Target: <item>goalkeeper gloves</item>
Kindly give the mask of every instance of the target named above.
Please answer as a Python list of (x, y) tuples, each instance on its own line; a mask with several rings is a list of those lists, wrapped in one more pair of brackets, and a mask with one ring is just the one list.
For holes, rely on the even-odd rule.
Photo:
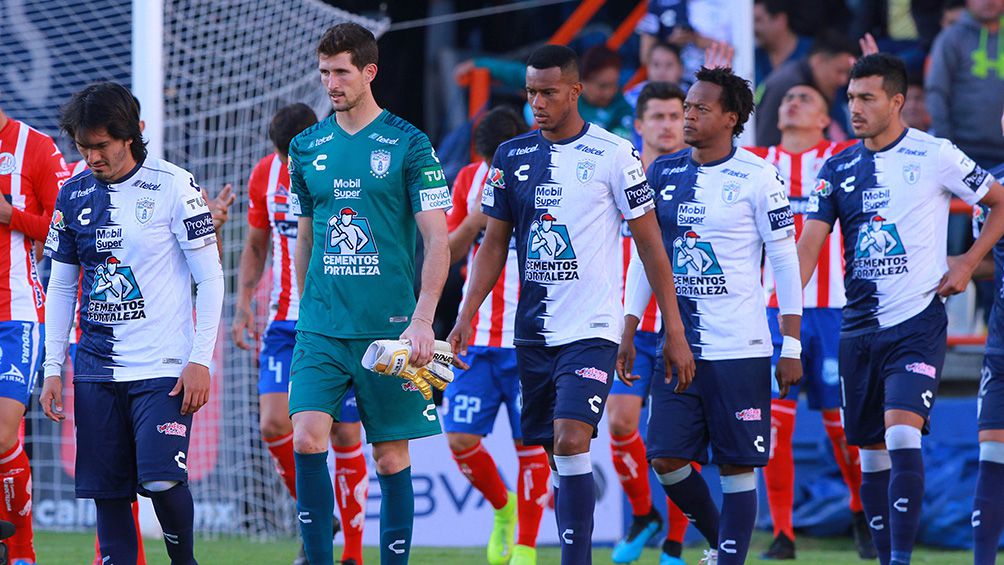
[(368, 347), (361, 361), (363, 367), (379, 374), (399, 377), (408, 381), (418, 389), (426, 400), (432, 400), (432, 386), (443, 391), (454, 378), (452, 368), (453, 354), (450, 346), (447, 342), (436, 340), (434, 344), (433, 360), (423, 367), (414, 367), (408, 363), (413, 350), (410, 342), (402, 340), (376, 340)]

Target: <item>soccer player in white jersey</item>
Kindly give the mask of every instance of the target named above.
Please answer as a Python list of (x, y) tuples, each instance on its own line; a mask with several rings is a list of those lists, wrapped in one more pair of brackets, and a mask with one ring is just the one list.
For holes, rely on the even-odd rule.
[[(1004, 198), (1004, 188), (950, 142), (904, 126), (900, 117), (907, 81), (904, 62), (887, 54), (872, 54), (859, 59), (852, 68), (848, 94), (854, 134), (864, 141), (829, 159), (822, 168), (798, 246), (803, 281), (808, 281), (832, 225), (839, 220), (844, 243), (846, 303), (843, 310), (839, 355), (845, 429), (848, 442), (861, 448), (861, 498), (881, 563), (909, 563), (919, 523), (925, 482), (920, 438), (929, 425), (946, 351), (947, 321), (942, 297), (964, 291), (976, 266), (1004, 233), (1004, 215), (998, 207)], [(949, 203), (953, 194), (970, 204), (982, 203), (991, 209), (981, 234), (965, 254), (946, 264), (946, 246)], [(872, 253), (863, 244), (878, 228), (887, 242), (881, 254)]]
[[(505, 264), (514, 231), (521, 281), (514, 336), (522, 394), (521, 429), (525, 445), (542, 445), (551, 453), (557, 474), (556, 514), (562, 545), (562, 563), (579, 565), (591, 563), (591, 537), (595, 496), (589, 449), (612, 382), (621, 326), (620, 217), (627, 219), (652, 279), (669, 338), (663, 355), (689, 380), (693, 371), (692, 357), (683, 335), (666, 255), (658, 240), (658, 230), (652, 210), (652, 195), (636, 152), (627, 141), (581, 119), (576, 105), (581, 89), (575, 52), (564, 46), (546, 45), (533, 52), (528, 61), (525, 90), (540, 130), (519, 136), (499, 146), (483, 191), (482, 206), (489, 218), (457, 323), (449, 338), (456, 353), (466, 355), (475, 313), (498, 279)], [(532, 249), (545, 221), (564, 245), (560, 253)]]
[[(541, 446), (524, 446), (520, 429), (519, 383), (513, 337), (519, 288), (519, 271), (515, 247), (511, 246), (501, 275), (478, 310), (465, 362), (472, 368), (457, 375), (445, 392), (443, 407), (443, 424), (454, 459), (461, 471), (495, 509), (494, 525), (486, 550), (488, 563), (495, 564), (527, 565), (536, 563), (536, 541), (544, 505), (548, 501), (550, 471), (546, 454)], [(468, 269), (472, 268), (488, 219), (480, 210), (482, 191), (489, 167), (488, 163), (501, 143), (526, 131), (525, 121), (509, 108), (496, 108), (481, 118), (474, 130), (474, 146), (479, 158), (458, 173), (453, 192), (453, 207), (447, 216), (452, 260), (456, 262), (466, 256)], [(492, 432), (497, 413), (505, 405), (519, 461), (516, 493), (509, 493), (492, 456), (482, 444), (481, 438)], [(519, 525), (518, 538), (513, 539), (517, 520)]]
[[(288, 413), (289, 380), (299, 307), (299, 300), (293, 256), (298, 228), (297, 220), (290, 209), (290, 180), (287, 166), (290, 141), (294, 136), (317, 122), (315, 113), (306, 104), (296, 103), (279, 109), (271, 120), (268, 135), (276, 151), (258, 161), (249, 179), (248, 235), (245, 240), (238, 272), (237, 304), (231, 332), (235, 345), (244, 350), (251, 350), (259, 336), (251, 303), (264, 271), (268, 251), (271, 246), (271, 285), (268, 326), (261, 338), (258, 381), (260, 430), (264, 442), (289, 493), (296, 499), (296, 478), (293, 447), (293, 432)], [(335, 497), (342, 521), (334, 521), (334, 530), (343, 530), (345, 538), (341, 561), (352, 565), (362, 562), (362, 543), (365, 503), (368, 493), (368, 473), (361, 443), (361, 428), (355, 398), (350, 389), (344, 400), (338, 422), (332, 426), (331, 441), (335, 456)], [(298, 562), (307, 563), (302, 546)], [(345, 186), (334, 190), (350, 191), (359, 189)], [(245, 332), (252, 342), (245, 341)]]
[[(849, 491), (856, 548), (862, 558), (875, 559), (875, 552), (861, 505), (859, 493), (861, 479), (857, 447), (847, 445), (840, 413), (840, 396), (837, 352), (842, 307), (845, 301), (843, 282), (843, 256), (839, 228), (835, 225), (834, 232), (824, 244), (819, 262), (803, 293), (803, 315), (802, 332), (804, 380), (790, 389), (788, 399), (772, 399), (770, 461), (763, 470), (773, 525), (774, 541), (761, 557), (768, 559), (795, 559), (795, 550), (792, 511), (794, 496), (794, 463), (792, 443), (799, 390), (806, 390), (810, 409), (821, 411), (826, 432), (832, 446), (834, 456)], [(858, 141), (832, 142), (823, 137), (829, 122), (827, 99), (813, 86), (805, 84), (791, 87), (782, 98), (778, 126), (782, 133), (781, 144), (776, 146), (746, 148), (776, 166), (784, 180), (795, 217), (796, 237), (801, 233), (809, 195), (815, 185), (816, 175), (825, 160)], [(764, 269), (764, 285), (770, 294), (767, 315), (773, 341), (775, 362), (781, 352), (782, 338), (777, 322), (778, 306), (771, 267), (767, 264)]]
[[(775, 372), (782, 398), (801, 377), (799, 332), (802, 302), (795, 251), (794, 220), (781, 177), (769, 163), (734, 144), (754, 108), (749, 84), (726, 68), (702, 69), (685, 102), (685, 141), (693, 148), (657, 159), (649, 169), (665, 246), (671, 250), (681, 312), (697, 361), (697, 374), (689, 389), (661, 366), (655, 371), (666, 379), (653, 379), (647, 454), (668, 496), (687, 514), (712, 547), (707, 556), (711, 563), (744, 563), (757, 512), (755, 468), (767, 464), (770, 445), (771, 348), (760, 269), (764, 246), (774, 269), (784, 343)], [(693, 471), (692, 462), (707, 463), (708, 444), (721, 471), (723, 498), (720, 516), (703, 479)], [(700, 263), (700, 269), (690, 269), (690, 262)]]
[[(614, 563), (629, 563), (638, 559), (645, 545), (659, 532), (663, 521), (657, 510), (653, 508), (645, 444), (638, 430), (643, 400), (648, 397), (655, 361), (659, 354), (658, 333), (661, 328), (661, 315), (649, 291), (649, 302), (640, 308), (644, 312), (638, 317), (631, 315), (624, 317), (625, 326), (631, 329), (635, 339), (622, 340), (618, 356), (634, 360), (613, 384), (607, 403), (607, 412), (612, 458), (620, 483), (629, 498), (633, 519), (626, 536), (615, 545), (612, 556)], [(641, 160), (646, 169), (657, 157), (683, 149), (683, 103), (686, 95), (678, 86), (662, 82), (650, 82), (643, 87), (637, 98), (635, 129), (642, 142)], [(682, 544), (689, 521), (675, 505), (668, 501), (668, 532), (662, 546), (661, 565), (681, 564)], [(633, 299), (634, 289), (640, 283), (648, 288), (643, 268), (628, 268), (634, 247), (626, 221), (622, 226), (625, 275), (625, 302)]]
[[(59, 194), (45, 247), (52, 264), (47, 300), (45, 382), (40, 400), (44, 413), (55, 421), (63, 420), (61, 375), (81, 270), (83, 277), (82, 333), (75, 361), (76, 496), (95, 499), (98, 531), (104, 561), (130, 564), (137, 559), (136, 531), (130, 506), (137, 492), (151, 498), (164, 532), (166, 549), (173, 563), (194, 563), (194, 506), (187, 482), (187, 458), (193, 413), (207, 402), (210, 388), (209, 370), (223, 303), (223, 276), (211, 214), (192, 175), (168, 162), (147, 156), (139, 126), (139, 110), (128, 90), (115, 83), (96, 83), (77, 93), (63, 110), (60, 126), (72, 137), (91, 170), (69, 182)], [(115, 272), (127, 281), (117, 298), (97, 289), (97, 268), (114, 264)], [(192, 319), (191, 280), (196, 283), (195, 324)]]

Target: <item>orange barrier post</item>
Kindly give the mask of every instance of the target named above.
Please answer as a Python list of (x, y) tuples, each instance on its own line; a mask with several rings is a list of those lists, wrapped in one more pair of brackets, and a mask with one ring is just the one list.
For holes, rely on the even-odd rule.
[(647, 69), (644, 67), (640, 67), (636, 72), (625, 84), (622, 91), (626, 92), (647, 78)]
[(627, 17), (607, 40), (606, 46), (612, 50), (616, 51), (629, 39), (634, 32), (636, 25), (646, 13), (648, 4), (648, 0), (641, 0)]
[(572, 14), (561, 26), (547, 42), (551, 44), (567, 45), (581, 30), (604, 4), (606, 0), (583, 0)]
[(490, 70), (483, 68), (475, 68), (468, 72), (466, 77), (469, 88), (468, 96), (469, 98), (469, 116), (473, 117), (483, 110), (489, 101), (491, 85), (491, 81)]

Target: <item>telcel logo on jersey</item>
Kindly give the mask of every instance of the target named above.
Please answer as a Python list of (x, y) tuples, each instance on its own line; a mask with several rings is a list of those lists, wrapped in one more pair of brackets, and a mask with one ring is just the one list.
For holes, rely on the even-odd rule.
[(525, 155), (531, 153), (535, 152), (539, 149), (539, 144), (534, 144), (536, 145), (526, 147), (516, 148), (510, 150), (507, 155), (509, 157)]
[(577, 259), (565, 224), (555, 224), (556, 218), (549, 213), (545, 213), (531, 223), (528, 237), (525, 267), (525, 281), (530, 282), (546, 283), (579, 279)]
[(97, 323), (112, 323), (146, 318), (145, 311), (145, 303), (141, 291), (131, 267), (123, 264), (113, 255), (107, 258), (103, 264), (97, 266), (94, 271), (92, 288), (88, 296), (89, 300), (87, 314), (89, 321)]
[(884, 217), (876, 215), (860, 228), (854, 252), (854, 261), (852, 273), (853, 278), (864, 279), (873, 279), (887, 276), (904, 274), (908, 272), (908, 259), (904, 245), (894, 223), (886, 221)]
[(380, 275), (379, 262), (379, 255), (368, 220), (360, 216), (351, 206), (340, 209), (339, 215), (329, 218), (326, 234), (323, 268), (325, 274), (338, 276), (347, 275), (356, 275), (369, 276)]
[(96, 231), (95, 247), (97, 252), (108, 252), (123, 249), (123, 229), (120, 227), (114, 227), (112, 228), (97, 228)]
[(699, 241), (700, 235), (691, 229), (681, 237), (677, 237), (673, 243), (673, 250), (671, 255), (674, 277), (674, 282), (678, 296), (687, 296), (691, 297), (728, 294), (725, 277), (711, 243)]

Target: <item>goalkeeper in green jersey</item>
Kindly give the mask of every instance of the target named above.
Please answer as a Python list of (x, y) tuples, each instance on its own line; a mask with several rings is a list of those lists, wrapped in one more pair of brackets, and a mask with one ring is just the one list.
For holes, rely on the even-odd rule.
[[(381, 563), (388, 565), (408, 562), (414, 513), (408, 440), (441, 433), (437, 410), (412, 381), (368, 371), (360, 364), (369, 345), (376, 340), (409, 340), (409, 366), (422, 368), (434, 356), (433, 314), (447, 275), (449, 255), (445, 212), (451, 200), (443, 171), (427, 136), (408, 122), (378, 107), (370, 88), (377, 71), (378, 48), (373, 34), (357, 24), (343, 23), (326, 30), (317, 47), (321, 82), (334, 106), (335, 114), (295, 136), (290, 145), (288, 162), (292, 194), (290, 210), (300, 217), (294, 261), (302, 299), (291, 369), (289, 406), (294, 432), (298, 521), (306, 554), (312, 565), (333, 563), (331, 538), (333, 507), (332, 485), (326, 462), (329, 431), (338, 414), (347, 389), (352, 385), (367, 439), (372, 445), (381, 491), (380, 539)], [(414, 297), (416, 230), (422, 234), (425, 252), (419, 297)]]

